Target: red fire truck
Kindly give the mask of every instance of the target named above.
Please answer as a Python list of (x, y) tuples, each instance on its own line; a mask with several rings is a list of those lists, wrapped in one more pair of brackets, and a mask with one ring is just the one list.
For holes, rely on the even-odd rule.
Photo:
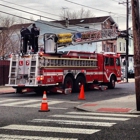
[(102, 36), (101, 32), (97, 34), (94, 32), (81, 33), (83, 32), (77, 34), (73, 33), (57, 34), (44, 34), (44, 51), (41, 51), (36, 54), (29, 54), (23, 55), (13, 54), (11, 57), (9, 75), (9, 81), (7, 86), (11, 86), (16, 89), (18, 93), (24, 90), (33, 90), (37, 93), (42, 93), (44, 90), (49, 91), (63, 93), (67, 94), (67, 93), (80, 90), (80, 86), (83, 85), (85, 89), (93, 88), (99, 86), (105, 85), (109, 88), (115, 88), (115, 82), (121, 82), (121, 71), (120, 56), (112, 52), (104, 52), (98, 53), (94, 52), (70, 51), (63, 51), (60, 52), (56, 49), (59, 47), (73, 45), (88, 43), (104, 40)]

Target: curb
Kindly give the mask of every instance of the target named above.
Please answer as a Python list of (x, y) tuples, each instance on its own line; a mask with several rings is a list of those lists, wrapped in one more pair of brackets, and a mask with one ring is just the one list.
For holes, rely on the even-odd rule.
[(108, 111), (103, 112), (99, 112), (95, 110), (91, 111), (92, 110), (85, 109), (78, 107), (74, 107), (74, 109), (76, 109), (80, 111), (88, 112), (92, 112), (96, 113), (94, 112), (99, 113), (107, 113), (120, 114), (129, 114), (140, 115), (140, 111), (136, 111), (136, 109), (131, 109), (131, 112), (106, 112)]
[(0, 92), (0, 96), (2, 94), (9, 94), (16, 93), (14, 91), (12, 92)]
[(6, 94), (15, 93), (15, 89), (10, 89), (6, 88), (8, 89), (1, 87), (0, 90), (0, 94)]
[(76, 109), (80, 111), (89, 112), (94, 112), (96, 111), (92, 111), (85, 109), (83, 109), (78, 107), (74, 107), (74, 109)]

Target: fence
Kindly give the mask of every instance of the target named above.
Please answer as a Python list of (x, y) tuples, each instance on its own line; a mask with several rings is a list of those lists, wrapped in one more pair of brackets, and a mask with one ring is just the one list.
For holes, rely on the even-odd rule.
[(0, 85), (4, 85), (8, 83), (8, 79), (9, 71), (10, 61), (6, 60), (0, 60)]

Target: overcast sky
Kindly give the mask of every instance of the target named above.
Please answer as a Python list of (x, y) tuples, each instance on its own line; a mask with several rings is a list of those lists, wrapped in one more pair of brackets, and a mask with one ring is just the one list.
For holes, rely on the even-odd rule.
[[(49, 18), (41, 18), (44, 20), (50, 21), (49, 17), (50, 18), (56, 20), (60, 20), (60, 14), (64, 8), (66, 12), (66, 10), (73, 11), (77, 11), (83, 8), (86, 10), (90, 10), (93, 14), (93, 15), (97, 17), (100, 16), (106, 16), (111, 15), (112, 17), (118, 25), (119, 27), (119, 29), (124, 30), (126, 29), (126, 4), (119, 4), (119, 2), (121, 3), (124, 1), (122, 0), (0, 0), (0, 4), (15, 8), (36, 14), (47, 17)], [(0, 11), (9, 13), (20, 16), (28, 18), (32, 17), (35, 19), (40, 19), (40, 17), (39, 16), (35, 16), (31, 14), (28, 14), (24, 12), (22, 12), (0, 5)], [(130, 19), (129, 26), (129, 27), (133, 26), (131, 24), (131, 16), (130, 14), (129, 19)], [(44, 11), (45, 12), (40, 12), (40, 11)], [(20, 7), (23, 6), (25, 7)], [(24, 8), (27, 7), (29, 8)], [(37, 10), (32, 10), (35, 9)]]

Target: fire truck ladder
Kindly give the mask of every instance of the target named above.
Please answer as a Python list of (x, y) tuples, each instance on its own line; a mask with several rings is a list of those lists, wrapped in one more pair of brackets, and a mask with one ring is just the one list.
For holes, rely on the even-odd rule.
[(19, 56), (17, 55), (12, 55), (10, 66), (9, 72), (10, 70), (9, 75), (9, 84), (14, 85), (16, 84), (18, 72), (18, 65), (19, 67), (18, 62), (19, 62), (18, 59), (19, 61)]
[(79, 68), (83, 67), (84, 68), (96, 68), (97, 66), (97, 59), (83, 58), (57, 58), (47, 57), (43, 57), (41, 63), (40, 62), (40, 67), (44, 67), (49, 68), (49, 67), (62, 68), (67, 68), (65, 67), (72, 68), (79, 67)]
[(36, 85), (37, 84), (37, 80), (38, 66), (38, 57), (35, 53), (31, 58), (30, 65), (31, 63), (29, 70), (29, 75), (28, 73), (29, 79), (29, 84), (33, 84)]

